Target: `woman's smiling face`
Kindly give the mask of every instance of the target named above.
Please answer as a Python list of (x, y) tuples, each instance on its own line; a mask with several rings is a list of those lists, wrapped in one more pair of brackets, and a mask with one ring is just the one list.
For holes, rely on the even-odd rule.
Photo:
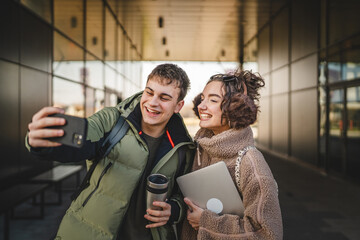
[(222, 119), (221, 103), (222, 103), (224, 94), (223, 83), (220, 81), (212, 81), (206, 85), (201, 95), (201, 102), (198, 106), (198, 108), (200, 119), (200, 127), (205, 128), (211, 130), (216, 134), (220, 133), (230, 128), (227, 123), (226, 119)]

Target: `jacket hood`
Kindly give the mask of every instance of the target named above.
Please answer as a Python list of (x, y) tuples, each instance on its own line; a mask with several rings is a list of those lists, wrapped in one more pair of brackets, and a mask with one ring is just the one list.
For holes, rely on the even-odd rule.
[(140, 102), (140, 101), (143, 91), (142, 91), (140, 92), (139, 92), (126, 99), (117, 105), (116, 108), (119, 110), (120, 114), (126, 118), (130, 115), (131, 111), (132, 113), (136, 107)]

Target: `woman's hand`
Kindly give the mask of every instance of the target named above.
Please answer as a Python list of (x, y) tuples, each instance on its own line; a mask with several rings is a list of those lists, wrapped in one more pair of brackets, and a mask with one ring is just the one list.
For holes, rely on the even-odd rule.
[(186, 198), (184, 198), (184, 202), (188, 205), (190, 209), (188, 209), (187, 214), (187, 219), (192, 227), (196, 230), (200, 229), (199, 228), (199, 225), (201, 214), (205, 210), (195, 205), (190, 199)]

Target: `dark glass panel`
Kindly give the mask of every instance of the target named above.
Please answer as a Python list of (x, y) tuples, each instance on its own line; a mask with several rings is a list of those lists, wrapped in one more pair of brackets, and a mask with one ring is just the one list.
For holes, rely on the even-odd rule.
[(318, 36), (318, 16), (319, 10), (318, 1), (308, 0), (298, 0), (292, 2), (292, 21), (291, 42), (292, 40), (291, 49), (291, 54), (292, 60), (298, 59), (304, 56), (317, 50)]
[(329, 44), (335, 43), (360, 32), (360, 16), (359, 12), (360, 6), (360, 1), (356, 0), (347, 0), (343, 1), (335, 0), (330, 0), (326, 2), (328, 2), (329, 12)]
[[(11, 160), (7, 159), (0, 161), (0, 179), (4, 179), (18, 172), (19, 156), (18, 145), (19, 147), (19, 102), (20, 98), (19, 93), (19, 66), (17, 65), (0, 60), (0, 106), (1, 110), (0, 125), (0, 149), (2, 156), (11, 156)], [(5, 185), (2, 180), (0, 182), (0, 187)]]
[(311, 89), (310, 90), (296, 91), (291, 94), (291, 155), (306, 162), (316, 165), (317, 161), (317, 145), (318, 147), (317, 138), (317, 89)]
[(288, 127), (289, 123), (288, 108), (289, 100), (287, 94), (277, 95), (272, 97), (271, 106), (272, 111), (271, 116), (271, 139), (272, 149), (276, 151), (284, 154), (288, 154)]
[(21, 17), (21, 27), (22, 31), (21, 40), (21, 55), (20, 53), (21, 58), (20, 60), (22, 64), (38, 69), (48, 72), (52, 71), (51, 70), (51, 63), (52, 35), (52, 31), (51, 27), (46, 24), (39, 19), (34, 17), (33, 15), (22, 9), (21, 9), (20, 13)]
[(50, 83), (51, 75), (38, 71), (22, 67), (21, 70), (21, 93), (20, 126), (20, 149), (21, 155), (20, 159), (21, 173), (22, 171), (21, 177), (25, 177), (29, 175), (33, 175), (51, 167), (53, 163), (46, 161), (42, 161), (37, 159), (29, 153), (25, 147), (25, 136), (27, 132), (29, 122), (31, 121), (33, 115), (37, 112), (43, 107), (51, 105), (50, 93), (51, 93)]
[(21, 0), (21, 3), (34, 12), (48, 22), (51, 23), (51, 7), (50, 0)]
[(272, 59), (272, 69), (275, 69), (280, 67), (288, 63), (289, 45), (289, 12), (288, 8), (285, 8), (280, 14), (276, 16), (272, 23)]
[(0, 14), (0, 57), (6, 59), (16, 62), (19, 62), (19, 39), (20, 35), (19, 18), (19, 9), (16, 3), (14, 3), (11, 1), (1, 1)]

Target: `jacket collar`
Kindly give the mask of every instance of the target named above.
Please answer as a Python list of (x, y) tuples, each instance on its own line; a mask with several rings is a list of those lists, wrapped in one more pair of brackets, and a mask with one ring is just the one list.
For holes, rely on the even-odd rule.
[[(131, 122), (139, 133), (142, 129), (141, 128), (141, 124), (142, 116), (140, 106), (140, 100), (142, 95), (142, 91), (125, 100), (117, 106), (121, 114)], [(170, 136), (175, 146), (180, 143), (185, 142), (190, 142), (192, 141), (184, 124), (182, 118), (179, 114), (173, 114), (166, 126)]]
[(201, 148), (211, 156), (218, 158), (232, 158), (234, 157), (239, 153), (237, 152), (247, 146), (254, 146), (254, 142), (253, 135), (251, 128), (249, 126), (245, 128), (237, 130), (235, 129), (230, 129), (221, 133), (214, 135), (212, 131), (205, 129), (201, 128), (195, 136), (195, 141), (197, 141)]

